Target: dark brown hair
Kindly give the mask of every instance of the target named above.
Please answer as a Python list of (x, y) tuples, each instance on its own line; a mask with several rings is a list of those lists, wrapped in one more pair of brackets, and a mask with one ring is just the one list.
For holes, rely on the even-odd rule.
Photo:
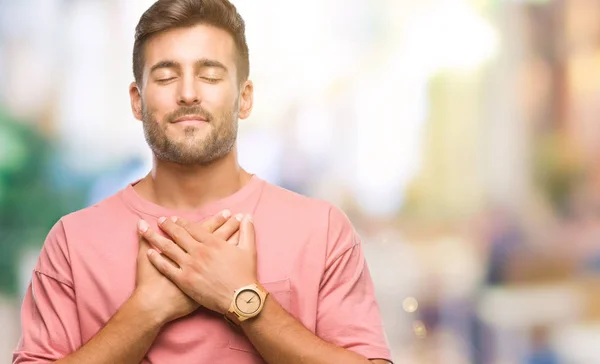
[(233, 4), (226, 0), (158, 0), (142, 15), (136, 27), (135, 40), (133, 50), (133, 71), (136, 82), (141, 82), (143, 74), (144, 56), (144, 46), (153, 35), (172, 29), (190, 27), (200, 24), (206, 24), (226, 31), (232, 36), (238, 52), (237, 67), (238, 80), (242, 82), (248, 79), (249, 73), (249, 53), (245, 35), (245, 25), (244, 21)]

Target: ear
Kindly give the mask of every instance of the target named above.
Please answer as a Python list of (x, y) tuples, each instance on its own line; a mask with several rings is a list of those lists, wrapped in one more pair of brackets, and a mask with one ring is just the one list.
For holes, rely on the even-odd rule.
[(248, 80), (243, 83), (241, 90), (239, 110), (238, 117), (241, 119), (245, 119), (249, 117), (251, 113), (253, 106), (253, 85), (252, 81)]
[(136, 83), (137, 82), (132, 82), (129, 87), (129, 92), (132, 111), (133, 114), (136, 119), (142, 121), (142, 100), (141, 96), (140, 91)]

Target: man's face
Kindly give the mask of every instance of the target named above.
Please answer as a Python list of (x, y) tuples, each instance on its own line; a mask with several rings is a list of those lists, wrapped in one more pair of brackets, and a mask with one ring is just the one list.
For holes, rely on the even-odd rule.
[(225, 31), (205, 25), (199, 25), (194, 27), (173, 29), (152, 37), (146, 44), (144, 68), (142, 85), (131, 84), (130, 91), (134, 113), (143, 123), (145, 137), (150, 147), (158, 159), (185, 165), (206, 165), (227, 155), (234, 147), (237, 135), (238, 118), (244, 118), (249, 115), (252, 102), (252, 85), (247, 81), (240, 89), (236, 69), (236, 48), (232, 37)]

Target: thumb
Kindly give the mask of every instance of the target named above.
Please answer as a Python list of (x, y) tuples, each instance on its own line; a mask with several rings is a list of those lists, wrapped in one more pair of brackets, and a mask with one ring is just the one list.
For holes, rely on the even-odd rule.
[(240, 225), (240, 238), (238, 246), (243, 249), (254, 252), (256, 251), (255, 237), (255, 233), (254, 224), (251, 215), (245, 215)]

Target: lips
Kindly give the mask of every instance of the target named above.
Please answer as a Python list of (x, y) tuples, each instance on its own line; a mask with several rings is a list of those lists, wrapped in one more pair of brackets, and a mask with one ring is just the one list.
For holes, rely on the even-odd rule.
[(207, 122), (207, 119), (201, 116), (197, 115), (187, 115), (189, 116), (184, 116), (177, 119), (172, 123), (191, 122)]

